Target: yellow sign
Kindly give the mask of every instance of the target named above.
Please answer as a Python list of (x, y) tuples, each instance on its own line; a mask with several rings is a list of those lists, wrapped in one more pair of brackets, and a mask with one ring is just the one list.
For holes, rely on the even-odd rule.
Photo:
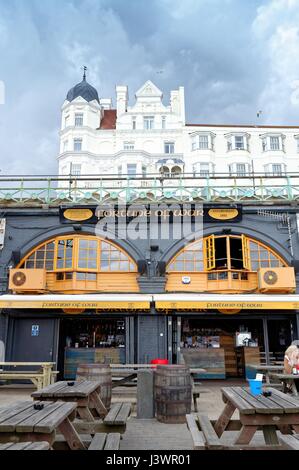
[(228, 220), (233, 219), (237, 217), (239, 213), (237, 209), (210, 209), (208, 212), (209, 216), (215, 219), (220, 220)]
[(26, 296), (22, 296), (22, 301), (12, 300), (10, 301), (6, 300), (0, 301), (0, 308), (7, 308), (22, 309), (26, 308), (37, 309), (50, 309), (77, 310), (81, 311), (85, 309), (104, 310), (150, 310), (150, 303), (147, 301), (98, 301), (50, 301), (36, 300), (26, 300)]
[(175, 302), (171, 301), (156, 301), (156, 306), (157, 310), (199, 310), (203, 309), (208, 310), (226, 310), (226, 312), (229, 310), (233, 311), (246, 309), (249, 310), (294, 310), (299, 309), (299, 302), (293, 302), (271, 301), (267, 302), (263, 301), (259, 302), (249, 301), (238, 302), (234, 301), (219, 302), (199, 301), (179, 301)]
[(73, 221), (84, 221), (89, 219), (93, 217), (93, 212), (89, 209), (66, 209), (63, 214), (66, 219)]

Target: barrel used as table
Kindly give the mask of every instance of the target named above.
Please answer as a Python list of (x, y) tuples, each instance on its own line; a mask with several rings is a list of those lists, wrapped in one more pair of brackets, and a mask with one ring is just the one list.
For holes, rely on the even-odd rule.
[(154, 394), (157, 420), (164, 423), (182, 423), (186, 422), (185, 416), (191, 412), (192, 389), (190, 372), (189, 368), (183, 365), (158, 365), (154, 373)]
[(101, 389), (100, 396), (106, 408), (109, 409), (111, 404), (112, 382), (112, 378), (110, 366), (109, 364), (79, 364), (77, 369), (76, 380), (98, 380), (101, 384)]

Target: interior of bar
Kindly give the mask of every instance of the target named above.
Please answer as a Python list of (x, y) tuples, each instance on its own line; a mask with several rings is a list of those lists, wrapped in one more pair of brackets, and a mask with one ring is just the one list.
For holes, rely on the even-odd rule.
[(81, 363), (125, 363), (126, 332), (124, 318), (119, 317), (117, 318), (102, 318), (98, 319), (90, 318), (76, 318), (64, 319), (61, 323), (59, 361), (61, 365), (60, 370), (63, 370), (64, 378), (69, 379), (75, 378), (77, 365)]
[[(265, 359), (265, 339), (263, 319), (230, 319), (208, 320), (197, 318), (182, 318), (180, 350), (184, 362), (189, 365), (206, 369), (206, 373), (200, 375), (200, 378), (221, 379), (232, 377), (245, 377), (248, 364), (261, 364)], [(291, 342), (291, 335), (290, 320), (267, 320), (267, 339), (271, 356), (277, 360), (282, 360), (285, 350)]]

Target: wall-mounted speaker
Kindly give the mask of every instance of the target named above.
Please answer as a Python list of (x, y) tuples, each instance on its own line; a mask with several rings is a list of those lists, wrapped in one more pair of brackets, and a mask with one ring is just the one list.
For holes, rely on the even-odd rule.
[(164, 276), (166, 272), (166, 262), (164, 261), (159, 261), (157, 265), (157, 269), (159, 277), (160, 276)]
[(138, 260), (137, 262), (138, 270), (139, 274), (143, 275), (146, 274), (147, 270), (147, 264), (146, 260)]
[(21, 259), (21, 254), (20, 250), (15, 250), (17, 251), (12, 251), (12, 255), (11, 258), (14, 265), (16, 265), (20, 263)]

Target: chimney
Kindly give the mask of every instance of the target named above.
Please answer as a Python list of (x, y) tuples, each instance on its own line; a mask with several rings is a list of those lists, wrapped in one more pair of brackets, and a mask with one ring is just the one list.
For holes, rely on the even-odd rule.
[(128, 87), (126, 86), (117, 86), (116, 89), (117, 109), (117, 118), (119, 117), (127, 111), (128, 99)]

